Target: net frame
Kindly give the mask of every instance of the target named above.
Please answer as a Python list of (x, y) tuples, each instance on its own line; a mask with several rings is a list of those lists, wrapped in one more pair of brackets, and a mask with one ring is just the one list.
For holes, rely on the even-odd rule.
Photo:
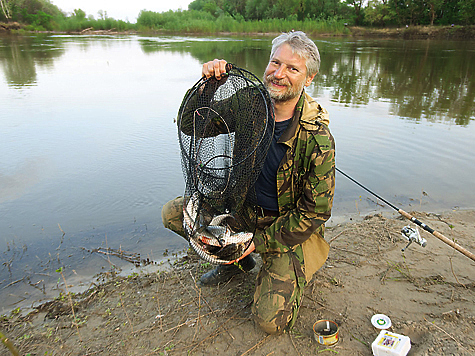
[[(182, 160), (182, 165), (186, 183), (184, 201), (184, 225), (185, 236), (198, 254), (212, 263), (225, 263), (239, 258), (252, 242), (255, 232), (257, 220), (257, 204), (254, 186), (261, 169), (274, 132), (274, 113), (270, 96), (259, 78), (250, 72), (228, 63), (226, 73), (219, 81), (215, 77), (207, 78), (203, 77), (187, 92), (180, 107), (178, 119), (178, 135)], [(229, 227), (235, 232), (248, 232), (252, 237), (234, 248), (219, 242), (219, 249), (203, 242), (202, 235), (217, 216), (224, 216), (222, 227)], [(248, 112), (252, 118), (247, 121), (252, 127), (252, 146), (243, 154), (234, 149), (244, 128), (236, 123), (241, 110), (240, 95), (246, 99), (245, 104), (254, 109)], [(231, 101), (237, 97), (238, 109), (234, 115), (234, 127), (230, 127), (229, 110)], [(237, 172), (244, 171), (245, 164), (252, 165), (252, 176), (236, 178)], [(207, 95), (203, 105), (195, 102), (203, 93)], [(223, 152), (218, 153), (217, 143), (221, 139), (224, 146)], [(221, 88), (230, 88), (231, 95)], [(219, 102), (229, 104), (219, 108)], [(190, 207), (194, 216), (185, 210)], [(190, 107), (192, 111), (192, 119), (190, 124)], [(203, 150), (210, 150), (208, 156)], [(237, 198), (232, 196), (238, 190)], [(250, 96), (242, 94), (250, 91)], [(247, 104), (250, 99), (254, 104)], [(225, 113), (219, 111), (227, 108)], [(197, 119), (204, 120), (204, 124)]]

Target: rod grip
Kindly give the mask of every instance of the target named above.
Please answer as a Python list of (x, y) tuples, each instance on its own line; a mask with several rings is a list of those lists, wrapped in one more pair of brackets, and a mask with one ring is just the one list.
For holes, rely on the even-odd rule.
[(425, 230), (429, 232), (433, 235), (440, 239), (442, 241), (455, 249), (460, 252), (474, 261), (475, 261), (475, 255), (469, 251), (448, 238), (446, 237), (442, 234), (434, 230), (425, 224), (422, 223), (418, 220), (408, 213), (401, 209), (397, 211), (403, 216), (412, 221), (423, 228)]

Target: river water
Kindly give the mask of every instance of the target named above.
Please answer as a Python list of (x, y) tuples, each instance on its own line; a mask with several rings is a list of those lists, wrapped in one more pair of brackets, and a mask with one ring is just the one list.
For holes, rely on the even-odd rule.
[[(132, 252), (157, 261), (166, 259), (186, 245), (183, 240), (162, 228), (160, 214), (162, 204), (184, 192), (175, 120), (180, 103), (187, 89), (199, 79), (202, 62), (221, 57), (261, 76), (268, 61), (271, 38), (135, 36), (95, 36), (40, 35), (0, 37), (0, 295), (2, 312), (54, 297), (64, 288), (57, 269), (62, 267), (69, 285), (86, 289), (95, 274), (110, 270), (111, 263), (125, 268), (123, 261), (87, 251), (108, 247)], [(450, 41), (358, 40), (348, 38), (315, 38), (322, 57), (321, 71), (307, 91), (330, 112), (330, 127), (336, 141), (338, 168), (392, 203), (405, 210), (441, 211), (459, 208), (474, 208), (475, 97), (475, 43)], [(391, 212), (389, 208), (338, 173), (332, 223), (376, 211)]]

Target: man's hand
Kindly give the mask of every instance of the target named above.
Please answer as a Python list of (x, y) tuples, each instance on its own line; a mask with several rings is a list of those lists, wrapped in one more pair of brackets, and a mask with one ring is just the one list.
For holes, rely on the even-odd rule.
[(229, 262), (230, 263), (226, 263), (226, 265), (231, 264), (238, 262), (243, 259), (247, 256), (252, 252), (255, 250), (254, 242), (251, 242), (251, 243), (248, 248), (244, 251), (243, 255), (237, 259)]
[(207, 79), (213, 76), (218, 80), (220, 80), (223, 74), (227, 72), (226, 70), (226, 66), (227, 62), (224, 60), (213, 59), (215, 60), (211, 61), (210, 61), (204, 64), (203, 63), (202, 72), (202, 76), (206, 77)]

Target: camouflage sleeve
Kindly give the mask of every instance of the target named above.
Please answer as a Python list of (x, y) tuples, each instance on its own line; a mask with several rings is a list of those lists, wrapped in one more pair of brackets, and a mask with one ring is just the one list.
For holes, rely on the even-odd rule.
[[(254, 241), (256, 248), (256, 252), (276, 252), (281, 253), (286, 252), (294, 246), (302, 243), (310, 237), (317, 229), (321, 229), (325, 222), (330, 218), (335, 185), (335, 149), (333, 137), (328, 132), (328, 136), (314, 136), (318, 143), (314, 148), (311, 154), (310, 166), (303, 178), (303, 187), (298, 191), (302, 191), (296, 198), (296, 203), (284, 214), (280, 216), (267, 228), (263, 231), (259, 231), (255, 236)], [(287, 189), (299, 189), (295, 187), (291, 187)]]

